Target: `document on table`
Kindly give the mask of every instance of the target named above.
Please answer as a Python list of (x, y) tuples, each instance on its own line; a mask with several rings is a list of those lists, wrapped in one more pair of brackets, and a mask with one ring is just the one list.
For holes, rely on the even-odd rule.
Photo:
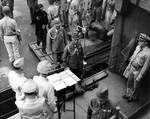
[(56, 91), (58, 91), (67, 87), (67, 86), (63, 80), (61, 78), (58, 73), (56, 73), (47, 77), (50, 83), (52, 83), (53, 86)]
[(59, 80), (59, 81), (52, 83), (56, 91), (58, 91), (67, 87), (67, 86), (63, 80)]
[(58, 91), (67, 87), (67, 86), (71, 86), (74, 85), (79, 81), (81, 80), (73, 73), (68, 69), (64, 71), (61, 71), (63, 72), (53, 74), (47, 77), (49, 81), (54, 87), (54, 89)]
[(81, 80), (80, 78), (79, 78), (72, 72), (68, 69), (64, 71), (69, 75), (75, 80), (77, 81), (77, 82)]
[(76, 81), (71, 77), (66, 77), (68, 78), (64, 78), (63, 80), (65, 83), (66, 84), (69, 86), (71, 86), (77, 83), (77, 81)]
[(56, 74), (53, 74), (47, 77), (49, 81), (53, 83), (58, 81), (62, 79), (61, 78), (58, 73), (54, 73)]

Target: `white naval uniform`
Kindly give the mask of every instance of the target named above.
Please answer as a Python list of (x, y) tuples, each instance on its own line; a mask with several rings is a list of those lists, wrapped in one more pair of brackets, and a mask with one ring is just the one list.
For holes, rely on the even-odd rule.
[(12, 89), (16, 94), (16, 100), (22, 100), (20, 99), (24, 98), (24, 96), (22, 92), (21, 91), (22, 86), (24, 83), (25, 82), (29, 79), (25, 78), (24, 79), (24, 74), (23, 73), (21, 74), (17, 73), (14, 71), (10, 71), (8, 74), (9, 85), (10, 85)]

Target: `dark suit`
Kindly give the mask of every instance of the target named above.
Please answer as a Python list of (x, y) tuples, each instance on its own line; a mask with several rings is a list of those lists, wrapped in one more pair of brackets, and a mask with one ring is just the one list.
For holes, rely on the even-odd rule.
[(34, 19), (35, 7), (38, 3), (38, 0), (27, 0), (27, 4), (29, 8), (30, 12), (31, 18), (32, 23), (34, 23)]
[(46, 28), (44, 29), (42, 28), (44, 24), (46, 26), (48, 23), (47, 13), (45, 11), (41, 10), (37, 11), (36, 11), (34, 16), (35, 24), (35, 33), (37, 37), (37, 43), (39, 46), (42, 41), (42, 51), (45, 51), (46, 49), (46, 36), (47, 32)]

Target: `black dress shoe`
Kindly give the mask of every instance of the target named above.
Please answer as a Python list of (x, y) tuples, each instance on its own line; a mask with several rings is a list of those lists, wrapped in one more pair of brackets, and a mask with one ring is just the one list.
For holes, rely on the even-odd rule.
[(130, 97), (126, 95), (121, 96), (124, 98), (122, 99), (127, 99), (127, 101)]
[(130, 97), (127, 101), (128, 102), (138, 101), (138, 98), (134, 97)]
[(128, 98), (130, 99), (127, 99), (128, 104), (129, 103), (135, 100), (132, 98)]
[(41, 51), (45, 54), (46, 54), (48, 53), (44, 50)]
[(11, 61), (13, 62), (10, 62), (12, 67), (14, 68), (14, 64), (13, 64), (15, 60)]

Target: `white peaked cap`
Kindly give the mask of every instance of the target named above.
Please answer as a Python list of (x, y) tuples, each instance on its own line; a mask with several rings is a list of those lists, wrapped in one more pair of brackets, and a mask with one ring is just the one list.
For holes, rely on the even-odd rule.
[(15, 60), (13, 64), (15, 68), (21, 68), (24, 64), (24, 58), (22, 57), (20, 58), (16, 60)]

